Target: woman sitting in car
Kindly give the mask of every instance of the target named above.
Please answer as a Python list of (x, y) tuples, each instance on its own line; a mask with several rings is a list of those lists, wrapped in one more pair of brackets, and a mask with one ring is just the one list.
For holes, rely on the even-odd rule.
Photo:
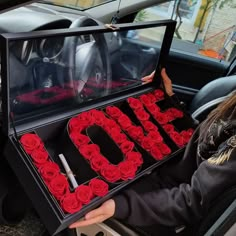
[[(150, 175), (135, 183), (120, 194), (102, 204), (100, 207), (88, 213), (83, 221), (76, 222), (70, 226), (71, 228), (85, 226), (103, 221), (111, 217), (123, 220), (127, 223), (136, 227), (141, 227), (153, 235), (175, 235), (177, 231), (189, 225), (196, 226), (207, 212), (214, 200), (227, 189), (236, 184), (235, 172), (236, 170), (236, 93), (233, 93), (231, 96), (210, 113), (206, 120), (197, 128), (186, 148), (182, 159), (176, 163), (165, 165)], [(165, 90), (169, 96), (175, 96), (172, 89), (172, 84), (164, 69), (161, 73)], [(143, 78), (144, 83), (151, 82), (155, 73)], [(189, 235), (194, 235), (191, 231)]]

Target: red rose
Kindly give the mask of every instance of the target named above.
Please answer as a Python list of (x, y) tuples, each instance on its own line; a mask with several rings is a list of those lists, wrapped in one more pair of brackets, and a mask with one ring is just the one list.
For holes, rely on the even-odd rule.
[(112, 133), (110, 134), (112, 138), (114, 141), (115, 142), (118, 144), (120, 144), (126, 141), (127, 141), (127, 137), (123, 132), (122, 134), (119, 130), (115, 129), (112, 129)]
[(41, 139), (35, 134), (27, 133), (29, 134), (25, 134), (21, 136), (20, 141), (23, 147), (27, 154), (30, 154), (36, 149), (42, 148), (43, 146)]
[(150, 106), (152, 103), (153, 105), (153, 103), (149, 97), (147, 96), (149, 95), (144, 95), (146, 94), (140, 96), (140, 98), (141, 102), (146, 106)]
[(144, 133), (142, 127), (138, 126), (130, 126), (127, 130), (128, 134), (135, 140), (140, 140), (144, 137)]
[(117, 181), (119, 180), (121, 176), (120, 177), (120, 172), (118, 168), (116, 166), (109, 164), (108, 165), (104, 165), (102, 169), (101, 170), (101, 174), (107, 181), (112, 182), (112, 183)]
[(145, 121), (141, 122), (144, 128), (147, 132), (153, 131), (157, 131), (158, 130), (157, 126), (156, 126), (150, 121)]
[(70, 132), (70, 137), (73, 142), (78, 148), (83, 145), (87, 144), (91, 141), (89, 137), (85, 135), (81, 134), (77, 132), (72, 132), (71, 134)]
[(126, 160), (131, 161), (138, 167), (142, 165), (143, 163), (143, 159), (141, 153), (137, 152), (130, 152), (126, 154)]
[(132, 151), (134, 147), (134, 143), (130, 141), (126, 141), (122, 143), (120, 147), (123, 154), (125, 154)]
[(172, 113), (175, 118), (182, 118), (184, 114), (183, 113), (182, 111), (175, 108), (169, 108), (168, 110)]
[(162, 160), (163, 159), (163, 155), (158, 146), (153, 146), (151, 149), (151, 155), (157, 160)]
[(20, 101), (21, 102), (29, 103), (34, 104), (38, 104), (40, 103), (40, 99), (38, 96), (37, 98), (38, 92), (37, 93), (33, 92), (29, 93), (31, 94), (26, 93), (28, 94), (23, 94), (16, 97), (16, 99)]
[(94, 124), (95, 120), (92, 116), (90, 112), (84, 112), (80, 113), (78, 116), (77, 114), (77, 118), (79, 121), (83, 121), (87, 123), (89, 125), (87, 126)]
[(104, 126), (106, 122), (106, 118), (103, 119), (101, 116), (100, 118), (96, 118), (95, 121), (95, 123), (94, 124), (99, 126), (104, 127)]
[(118, 122), (123, 129), (125, 130), (131, 126), (132, 124), (131, 120), (130, 119), (127, 115), (122, 114), (118, 119)]
[(158, 101), (162, 100), (164, 97), (164, 92), (162, 90), (158, 89), (153, 92), (153, 93), (157, 100)]
[(140, 121), (145, 121), (149, 119), (150, 115), (142, 109), (143, 110), (139, 109), (141, 110), (136, 110), (135, 113), (137, 117)]
[(56, 177), (57, 177), (60, 172), (60, 168), (59, 167), (56, 163), (47, 161), (44, 165), (39, 168), (39, 173), (40, 171), (41, 177), (46, 181), (44, 182), (49, 182)]
[(144, 137), (142, 140), (141, 145), (145, 150), (150, 151), (152, 147), (153, 145), (154, 147), (155, 143), (152, 139), (148, 137)]
[(106, 121), (107, 118), (105, 116), (103, 112), (99, 111), (94, 109), (95, 110), (91, 110), (90, 113), (91, 115), (94, 119), (95, 124), (102, 126)]
[(89, 110), (88, 113), (95, 118), (101, 119), (100, 118), (106, 119), (104, 118), (106, 118), (105, 114), (101, 111), (100, 110), (92, 109), (93, 110)]
[(192, 136), (194, 132), (194, 129), (190, 128), (186, 131), (189, 132)]
[(190, 128), (186, 130), (189, 136), (190, 139), (192, 135), (193, 135), (194, 131), (194, 130), (195, 129)]
[(76, 117), (74, 117), (70, 119), (69, 124), (69, 131), (72, 132), (80, 132), (85, 128), (89, 125), (88, 124), (86, 121), (83, 121), (83, 122)]
[(56, 199), (60, 200), (63, 196), (69, 192), (69, 185), (67, 180), (65, 176), (63, 175), (57, 175), (56, 177), (51, 180), (48, 184), (48, 187), (50, 191), (55, 197)]
[(164, 126), (163, 124), (163, 129), (169, 134), (174, 131), (175, 131), (175, 129), (173, 125), (171, 124), (165, 124)]
[(110, 128), (106, 131), (109, 135), (113, 136), (112, 135), (113, 133), (117, 133), (115, 134), (120, 133), (122, 132), (120, 131), (122, 131), (120, 127), (112, 127)]
[(109, 106), (107, 107), (106, 108), (106, 113), (110, 116), (115, 119), (118, 119), (122, 114), (122, 113), (119, 108), (118, 108), (114, 106)]
[(189, 136), (188, 132), (185, 130), (184, 130), (180, 132), (181, 137), (182, 135), (183, 140), (183, 144), (189, 143), (188, 142), (191, 136)]
[(188, 142), (190, 139), (193, 133), (193, 129), (187, 129), (189, 130), (184, 130), (180, 132), (180, 134), (183, 138), (185, 143), (189, 143)]
[(147, 95), (149, 99), (152, 103), (155, 103), (157, 99), (156, 98), (152, 93), (148, 93)]
[(163, 114), (168, 117), (168, 120), (171, 121), (175, 119), (176, 118), (173, 112), (169, 109), (167, 110), (166, 110)]
[(164, 143), (159, 143), (158, 146), (162, 154), (165, 155), (165, 156), (170, 154), (171, 153), (171, 149)]
[(156, 104), (152, 104), (148, 106), (146, 106), (146, 107), (151, 114), (154, 114), (160, 112), (160, 106), (159, 108)]
[(106, 119), (106, 121), (103, 126), (106, 131), (107, 131), (113, 128), (120, 129), (119, 125), (113, 120), (111, 119)]
[(88, 186), (84, 185), (80, 185), (80, 186), (76, 188), (75, 192), (77, 199), (83, 203), (84, 204), (88, 204), (91, 200), (93, 198), (93, 194), (91, 188)]
[(118, 167), (120, 171), (121, 179), (124, 180), (133, 179), (135, 176), (135, 174), (137, 170), (137, 166), (131, 161), (125, 160), (127, 161), (124, 161), (118, 164)]
[(173, 131), (175, 132), (170, 133), (170, 136), (173, 141), (180, 147), (182, 147), (184, 144), (184, 140), (182, 136), (177, 132)]
[(107, 159), (105, 158), (100, 154), (96, 155), (94, 155), (90, 160), (91, 168), (96, 171), (100, 171), (101, 169), (104, 165), (109, 163)]
[(72, 214), (79, 211), (82, 207), (82, 203), (78, 200), (75, 193), (68, 193), (64, 196), (63, 196), (60, 202), (60, 204), (63, 210), (68, 213)]
[(69, 98), (72, 98), (73, 96), (72, 92), (70, 91), (72, 90), (69, 90), (65, 88), (66, 89), (58, 87), (57, 86), (57, 91), (54, 91), (57, 93), (55, 97), (53, 98), (56, 98), (52, 100), (53, 103), (56, 102), (63, 100), (65, 100)]
[(131, 108), (135, 110), (143, 108), (143, 105), (142, 104), (138, 99), (130, 97), (130, 98), (127, 99), (128, 102)]
[(101, 197), (105, 196), (108, 192), (109, 188), (108, 184), (101, 180), (96, 178), (92, 179), (89, 183), (89, 185), (94, 195), (97, 196)]
[(86, 144), (88, 145), (84, 145), (79, 148), (79, 150), (82, 155), (85, 159), (89, 160), (93, 157), (92, 156), (96, 155), (100, 153), (100, 149), (98, 145), (94, 144)]
[(149, 132), (147, 137), (148, 137), (154, 141), (155, 143), (159, 143), (163, 141), (163, 139), (159, 132), (157, 131), (152, 131), (150, 132)]
[(164, 115), (166, 114), (160, 113), (156, 113), (155, 116), (154, 116), (157, 121), (162, 125), (168, 123), (169, 119), (168, 121), (168, 116)]
[(92, 124), (89, 124), (89, 122), (85, 120), (79, 120), (79, 126), (77, 127), (73, 127), (73, 131), (72, 128), (70, 132), (76, 132), (80, 133)]
[(31, 154), (31, 158), (33, 159), (34, 163), (38, 168), (42, 165), (43, 165), (47, 162), (48, 158), (48, 154), (46, 150), (42, 148), (41, 150), (41, 148), (39, 149), (32, 150), (34, 151)]

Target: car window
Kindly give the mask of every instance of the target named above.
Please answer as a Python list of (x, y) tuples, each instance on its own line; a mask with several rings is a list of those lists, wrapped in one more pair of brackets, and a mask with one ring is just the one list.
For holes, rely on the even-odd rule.
[(236, 17), (235, 13), (236, 9), (236, 4), (235, 0), (180, 0), (171, 1), (142, 10), (136, 15), (135, 21), (144, 21), (164, 19), (170, 19), (177, 20), (177, 24), (175, 32), (175, 36), (172, 44), (172, 48), (190, 53), (193, 53), (220, 60), (231, 61), (236, 55)]
[(65, 7), (69, 7), (78, 9), (82, 10), (86, 10), (93, 7), (109, 2), (113, 1), (117, 1), (115, 0), (95, 0), (91, 1), (85, 0), (44, 0), (43, 2), (49, 3), (50, 4), (57, 5)]

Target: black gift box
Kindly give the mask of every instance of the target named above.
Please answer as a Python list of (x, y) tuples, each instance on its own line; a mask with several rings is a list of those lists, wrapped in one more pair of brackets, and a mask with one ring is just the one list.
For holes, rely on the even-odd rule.
[[(60, 30), (56, 30), (15, 34), (2, 34), (1, 39), (1, 55), (3, 106), (3, 128), (8, 141), (5, 147), (5, 154), (8, 161), (21, 183), (50, 234), (55, 235), (83, 216), (89, 211), (119, 192), (134, 181), (147, 174), (171, 158), (176, 157), (182, 154), (184, 148), (179, 148), (160, 125), (150, 118), (157, 127), (165, 142), (171, 148), (171, 153), (161, 160), (155, 160), (137, 141), (127, 137), (135, 143), (135, 151), (142, 153), (143, 163), (138, 169), (135, 178), (112, 183), (108, 181), (97, 172), (91, 169), (89, 162), (84, 158), (69, 137), (68, 122), (77, 115), (95, 109), (105, 112), (107, 106), (118, 106), (130, 119), (137, 127), (140, 123), (127, 102), (127, 98), (149, 93), (161, 86), (160, 70), (165, 64), (174, 32), (175, 21), (163, 21), (131, 24), (117, 25), (113, 27), (99, 26)], [(64, 154), (78, 184), (88, 184), (91, 179), (98, 178), (106, 181), (109, 186), (109, 191), (106, 196), (93, 198), (89, 204), (84, 204), (81, 210), (72, 214), (67, 213), (61, 208), (60, 203), (50, 191), (31, 158), (25, 151), (20, 141), (21, 137), (29, 133), (36, 134), (42, 141), (49, 155), (50, 160), (56, 163), (60, 168), (61, 173), (66, 173), (58, 157), (60, 153)], [(114, 166), (123, 158), (119, 147), (101, 127), (94, 125), (84, 130), (85, 134), (95, 143), (99, 145), (102, 153)], [(23, 60), (16, 52), (15, 47), (19, 47), (25, 42), (31, 42), (32, 50), (29, 60)], [(194, 127), (190, 117), (189, 122), (178, 120), (172, 122), (180, 130)], [(143, 85), (141, 80), (143, 76), (150, 74), (154, 70), (156, 70), (153, 82)], [(68, 46), (75, 42), (78, 36), (78, 45), (67, 52)], [(49, 42), (50, 47), (40, 51), (42, 43)], [(172, 103), (165, 97), (163, 101), (173, 107), (177, 104)], [(48, 56), (54, 53), (53, 43), (57, 51), (56, 56)], [(74, 191), (70, 183), (70, 192)], [(131, 37), (130, 31), (134, 32)]]

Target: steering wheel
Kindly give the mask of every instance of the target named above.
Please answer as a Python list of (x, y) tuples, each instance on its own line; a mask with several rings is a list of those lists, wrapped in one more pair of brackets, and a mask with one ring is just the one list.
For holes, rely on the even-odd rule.
[[(65, 38), (62, 59), (66, 66), (66, 75), (69, 80), (73, 82), (78, 80), (76, 91), (78, 96), (78, 99), (83, 100), (83, 95), (81, 92), (88, 81), (92, 78), (93, 82), (94, 95), (98, 92), (100, 97), (108, 94), (111, 81), (111, 65), (109, 57), (108, 49), (106, 41), (104, 35), (100, 33), (96, 34), (76, 36), (69, 37)], [(89, 26), (96, 26), (100, 24), (95, 20), (91, 18), (85, 17), (81, 17), (73, 22), (70, 26), (70, 28), (84, 27)]]

